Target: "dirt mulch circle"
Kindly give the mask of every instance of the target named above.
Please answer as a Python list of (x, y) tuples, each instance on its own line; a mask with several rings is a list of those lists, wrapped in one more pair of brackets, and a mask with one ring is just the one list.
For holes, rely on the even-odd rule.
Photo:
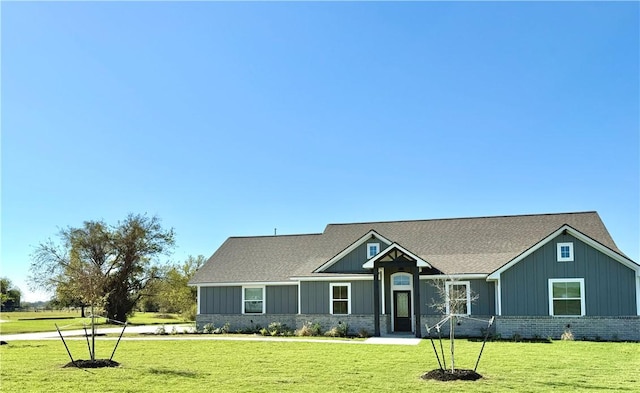
[(450, 381), (461, 380), (474, 381), (481, 378), (483, 376), (472, 370), (464, 369), (455, 369), (453, 372), (450, 370), (435, 369), (428, 372), (422, 375), (421, 378), (426, 380), (431, 379), (439, 381)]
[(121, 364), (117, 362), (107, 359), (84, 360), (80, 359), (81, 360), (75, 360), (74, 362), (70, 362), (63, 366), (64, 367), (90, 368), (116, 367), (117, 367)]

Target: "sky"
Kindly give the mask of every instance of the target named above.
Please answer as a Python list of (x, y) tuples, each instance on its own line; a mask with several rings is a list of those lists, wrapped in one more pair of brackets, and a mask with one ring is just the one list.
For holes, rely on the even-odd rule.
[(163, 261), (181, 261), (190, 255), (210, 255), (229, 237), (278, 234), (321, 233), (328, 223), (361, 222), (590, 211), (597, 211), (619, 248), (634, 261), (640, 261), (640, 31), (639, 2), (348, 2), (1, 2), (1, 251), (0, 274), (20, 287), (25, 301), (46, 300), (47, 294), (29, 289), (29, 266), (34, 248), (63, 229), (97, 219), (115, 225), (130, 213), (160, 216), (164, 227), (176, 230), (176, 248)]

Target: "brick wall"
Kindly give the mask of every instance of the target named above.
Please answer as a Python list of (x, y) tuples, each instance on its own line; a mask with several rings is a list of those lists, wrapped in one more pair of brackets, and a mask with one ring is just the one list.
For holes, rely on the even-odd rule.
[(543, 316), (539, 317), (515, 317), (499, 316), (496, 323), (496, 333), (500, 334), (502, 338), (508, 338), (518, 335), (524, 338), (548, 338), (559, 339), (566, 330), (570, 330), (576, 340), (586, 339), (591, 340), (640, 341), (640, 316), (618, 317), (580, 317), (576, 318)]
[(198, 329), (202, 329), (207, 323), (213, 323), (216, 327), (220, 327), (228, 322), (231, 331), (255, 327), (257, 325), (264, 328), (268, 327), (269, 323), (277, 322), (285, 324), (292, 329), (300, 329), (306, 322), (319, 323), (324, 332), (340, 324), (349, 323), (349, 334), (355, 334), (364, 329), (369, 335), (373, 335), (374, 331), (373, 317), (370, 315), (343, 315), (305, 314), (260, 314), (248, 315), (226, 314), (202, 314), (196, 316), (196, 325)]
[[(574, 318), (543, 316), (537, 317), (522, 317), (498, 316), (491, 329), (491, 333), (497, 334), (506, 339), (516, 335), (522, 338), (545, 338), (559, 339), (566, 329), (570, 330), (576, 340), (603, 340), (640, 341), (640, 316), (618, 317), (584, 317)], [(225, 314), (201, 314), (196, 317), (196, 326), (201, 329), (208, 323), (212, 323), (218, 328), (229, 322), (231, 331), (259, 326), (266, 327), (273, 322), (283, 323), (294, 329), (298, 329), (308, 322), (319, 323), (324, 332), (341, 323), (349, 323), (349, 334), (356, 334), (362, 329), (373, 335), (374, 331), (373, 317), (369, 315), (345, 315), (341, 316), (317, 314), (269, 314), (247, 315)], [(456, 321), (455, 332), (457, 337), (483, 337), (491, 316), (474, 316), (477, 320), (461, 318)], [(423, 336), (427, 336), (425, 325), (433, 326), (443, 318), (439, 316), (421, 316), (421, 328)], [(382, 335), (391, 333), (391, 319), (389, 315), (380, 315), (380, 326)], [(442, 325), (441, 334), (446, 337), (449, 333), (449, 323)], [(434, 337), (438, 333), (433, 331)]]

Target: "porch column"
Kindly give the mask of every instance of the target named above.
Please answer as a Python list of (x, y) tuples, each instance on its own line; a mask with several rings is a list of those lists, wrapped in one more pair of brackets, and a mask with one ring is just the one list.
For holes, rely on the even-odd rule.
[(380, 335), (380, 292), (379, 277), (378, 279), (379, 273), (379, 268), (376, 261), (373, 270), (373, 281), (374, 289), (373, 287), (374, 317), (374, 336), (379, 337)]
[(410, 270), (412, 270), (414, 294), (414, 301), (415, 319), (416, 323), (415, 328), (415, 335), (417, 338), (421, 338), (421, 326), (420, 315), (421, 317), (420, 310), (420, 297), (419, 274), (420, 272), (418, 267), (414, 267)]

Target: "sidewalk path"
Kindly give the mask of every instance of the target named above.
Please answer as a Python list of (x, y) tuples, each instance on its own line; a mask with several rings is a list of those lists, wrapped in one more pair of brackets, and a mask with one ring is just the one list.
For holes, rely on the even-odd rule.
[[(57, 331), (53, 331), (51, 332), (27, 333), (4, 335), (0, 333), (0, 340), (7, 342), (21, 340), (36, 340), (61, 339)], [(125, 331), (125, 335), (128, 333), (135, 333), (139, 334), (144, 333), (155, 333), (157, 329), (162, 327), (163, 325), (128, 325)], [(122, 327), (98, 328), (96, 330), (97, 334), (118, 334), (122, 331)], [(178, 332), (183, 332), (194, 326), (192, 325), (164, 325), (165, 330), (168, 334), (175, 327)], [(86, 332), (82, 329), (78, 329), (76, 330), (65, 330), (61, 331), (63, 337), (84, 336)], [(90, 333), (90, 327), (86, 331)]]
[[(211, 334), (192, 335), (188, 334), (173, 334), (129, 337), (127, 333), (145, 334), (154, 333), (163, 325), (144, 325), (142, 326), (127, 326), (122, 340), (130, 341), (173, 340), (208, 340), (231, 341), (256, 341), (299, 342), (353, 344), (373, 344), (396, 345), (418, 345), (422, 339), (403, 337), (372, 337), (363, 341), (355, 340), (308, 339), (280, 337), (246, 336), (241, 335), (235, 336), (223, 336)], [(0, 340), (7, 342), (18, 341), (47, 340), (60, 340), (60, 335), (56, 331), (52, 332), (29, 333), (6, 335), (0, 335)], [(101, 341), (117, 340), (123, 328), (97, 328), (97, 334), (113, 334), (109, 337), (97, 337)], [(63, 338), (71, 340), (84, 340), (84, 330), (68, 330), (62, 332)], [(183, 332), (193, 328), (193, 325), (165, 325), (165, 331), (170, 334), (175, 326), (176, 332)]]

